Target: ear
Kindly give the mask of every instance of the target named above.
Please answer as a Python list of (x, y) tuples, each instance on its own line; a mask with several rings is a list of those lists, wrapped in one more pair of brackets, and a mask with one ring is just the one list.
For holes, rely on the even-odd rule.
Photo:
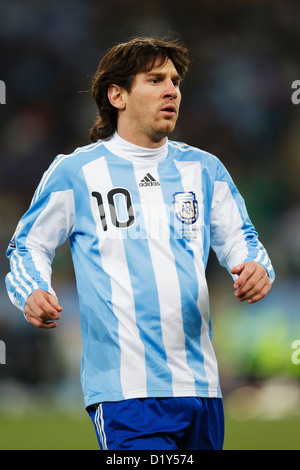
[(126, 93), (125, 89), (117, 85), (113, 84), (109, 86), (108, 91), (108, 98), (112, 106), (113, 106), (120, 110), (124, 110), (126, 105), (126, 102), (125, 97)]

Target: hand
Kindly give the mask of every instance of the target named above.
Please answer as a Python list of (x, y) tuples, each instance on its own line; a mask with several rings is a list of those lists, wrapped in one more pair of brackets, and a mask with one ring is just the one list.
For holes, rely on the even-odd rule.
[(247, 300), (248, 303), (254, 303), (260, 300), (268, 293), (271, 288), (271, 282), (267, 273), (267, 272), (263, 266), (253, 261), (249, 261), (236, 266), (231, 269), (231, 273), (239, 276), (235, 282), (233, 287), (236, 289), (234, 294), (239, 301), (243, 301)]
[(25, 309), (24, 313), (29, 322), (39, 328), (46, 328), (48, 329), (57, 327), (57, 323), (53, 320), (58, 320), (60, 317), (60, 313), (63, 309), (59, 304), (55, 296), (41, 289), (37, 289), (29, 296), (26, 302)]

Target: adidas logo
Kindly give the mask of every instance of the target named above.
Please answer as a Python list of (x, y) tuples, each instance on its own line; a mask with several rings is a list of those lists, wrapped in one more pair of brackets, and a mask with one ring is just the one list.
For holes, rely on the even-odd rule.
[(160, 183), (154, 179), (154, 177), (149, 173), (147, 173), (145, 177), (140, 181), (139, 185), (140, 187), (147, 186), (160, 186)]

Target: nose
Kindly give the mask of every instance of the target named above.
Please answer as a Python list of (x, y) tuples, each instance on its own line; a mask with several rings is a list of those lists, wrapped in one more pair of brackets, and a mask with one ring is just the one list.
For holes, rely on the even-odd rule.
[(165, 98), (169, 98), (176, 99), (178, 95), (178, 89), (174, 84), (172, 80), (168, 80), (164, 91), (164, 96)]

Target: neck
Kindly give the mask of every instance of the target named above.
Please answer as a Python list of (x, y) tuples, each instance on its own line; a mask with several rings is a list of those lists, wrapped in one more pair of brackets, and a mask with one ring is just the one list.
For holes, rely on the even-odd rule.
[(166, 158), (168, 151), (168, 141), (162, 146), (158, 148), (150, 148), (142, 147), (127, 141), (119, 136), (116, 131), (110, 138), (105, 140), (104, 144), (110, 152), (122, 158), (135, 162), (148, 162), (157, 163), (164, 160)]
[(167, 142), (167, 138), (165, 134), (155, 136), (154, 138), (146, 135), (137, 134), (137, 135), (133, 132), (127, 132), (123, 130), (121, 126), (118, 126), (117, 130), (117, 134), (124, 140), (137, 146), (145, 148), (153, 149), (157, 149), (163, 146)]

